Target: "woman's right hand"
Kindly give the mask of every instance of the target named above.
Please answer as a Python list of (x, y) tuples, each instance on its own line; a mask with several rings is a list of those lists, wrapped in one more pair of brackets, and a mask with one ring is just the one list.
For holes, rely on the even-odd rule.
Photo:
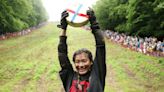
[(61, 16), (60, 25), (57, 25), (58, 27), (63, 29), (64, 30), (68, 29), (67, 28), (68, 23), (67, 23), (66, 19), (69, 15), (67, 11), (66, 10), (62, 12)]

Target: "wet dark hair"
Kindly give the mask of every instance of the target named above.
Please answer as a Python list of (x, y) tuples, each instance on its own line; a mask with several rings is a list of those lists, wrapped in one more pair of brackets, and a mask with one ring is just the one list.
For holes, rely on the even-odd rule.
[(82, 53), (86, 53), (87, 55), (87, 56), (92, 63), (93, 61), (92, 54), (88, 49), (84, 48), (83, 48), (81, 49), (80, 49), (74, 52), (73, 57), (73, 62), (75, 62), (76, 55), (78, 55)]

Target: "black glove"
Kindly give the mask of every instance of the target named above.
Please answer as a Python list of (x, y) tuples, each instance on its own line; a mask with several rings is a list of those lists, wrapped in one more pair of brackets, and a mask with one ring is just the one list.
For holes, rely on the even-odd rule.
[(91, 25), (91, 28), (92, 30), (99, 29), (99, 26), (96, 20), (96, 17), (93, 10), (92, 9), (88, 9), (90, 10), (87, 10), (87, 15), (89, 16), (89, 20)]
[(65, 30), (67, 29), (68, 22), (67, 24), (66, 17), (70, 16), (69, 15), (68, 12), (66, 10), (62, 12), (61, 17), (60, 24), (56, 26)]

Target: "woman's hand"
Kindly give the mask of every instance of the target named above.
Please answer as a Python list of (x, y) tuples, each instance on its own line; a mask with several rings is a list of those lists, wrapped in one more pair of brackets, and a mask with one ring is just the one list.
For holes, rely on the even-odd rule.
[(57, 25), (58, 27), (64, 29), (62, 30), (67, 30), (67, 26), (68, 24), (66, 20), (66, 17), (70, 16), (69, 15), (67, 11), (66, 10), (62, 12), (61, 16), (60, 25)]
[(89, 20), (91, 25), (92, 33), (93, 31), (94, 30), (99, 29), (99, 26), (96, 20), (96, 17), (94, 12), (93, 9), (89, 8), (89, 10), (87, 10), (87, 15), (89, 16)]

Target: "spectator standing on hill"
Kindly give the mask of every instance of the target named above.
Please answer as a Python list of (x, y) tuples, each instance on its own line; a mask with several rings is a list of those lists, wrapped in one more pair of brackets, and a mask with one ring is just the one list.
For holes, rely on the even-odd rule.
[(61, 29), (60, 40), (58, 47), (58, 56), (60, 63), (61, 68), (62, 68), (60, 72), (59, 72), (61, 79), (63, 83), (64, 88), (66, 92), (104, 92), (105, 81), (106, 71), (106, 65), (105, 61), (106, 57), (105, 44), (103, 36), (101, 32), (95, 16), (93, 10), (92, 11), (91, 9), (87, 11), (87, 15), (89, 16), (89, 20), (91, 25), (92, 33), (94, 36), (96, 44), (96, 54), (94, 60), (92, 59), (92, 55), (90, 51), (86, 49), (81, 49), (75, 52), (73, 56), (73, 60), (76, 70), (77, 71), (74, 71), (68, 57), (67, 42), (67, 38), (66, 34), (67, 26), (66, 17), (68, 17), (69, 16), (67, 12), (65, 11), (62, 13), (61, 22), (60, 26), (59, 26), (62, 30)]

